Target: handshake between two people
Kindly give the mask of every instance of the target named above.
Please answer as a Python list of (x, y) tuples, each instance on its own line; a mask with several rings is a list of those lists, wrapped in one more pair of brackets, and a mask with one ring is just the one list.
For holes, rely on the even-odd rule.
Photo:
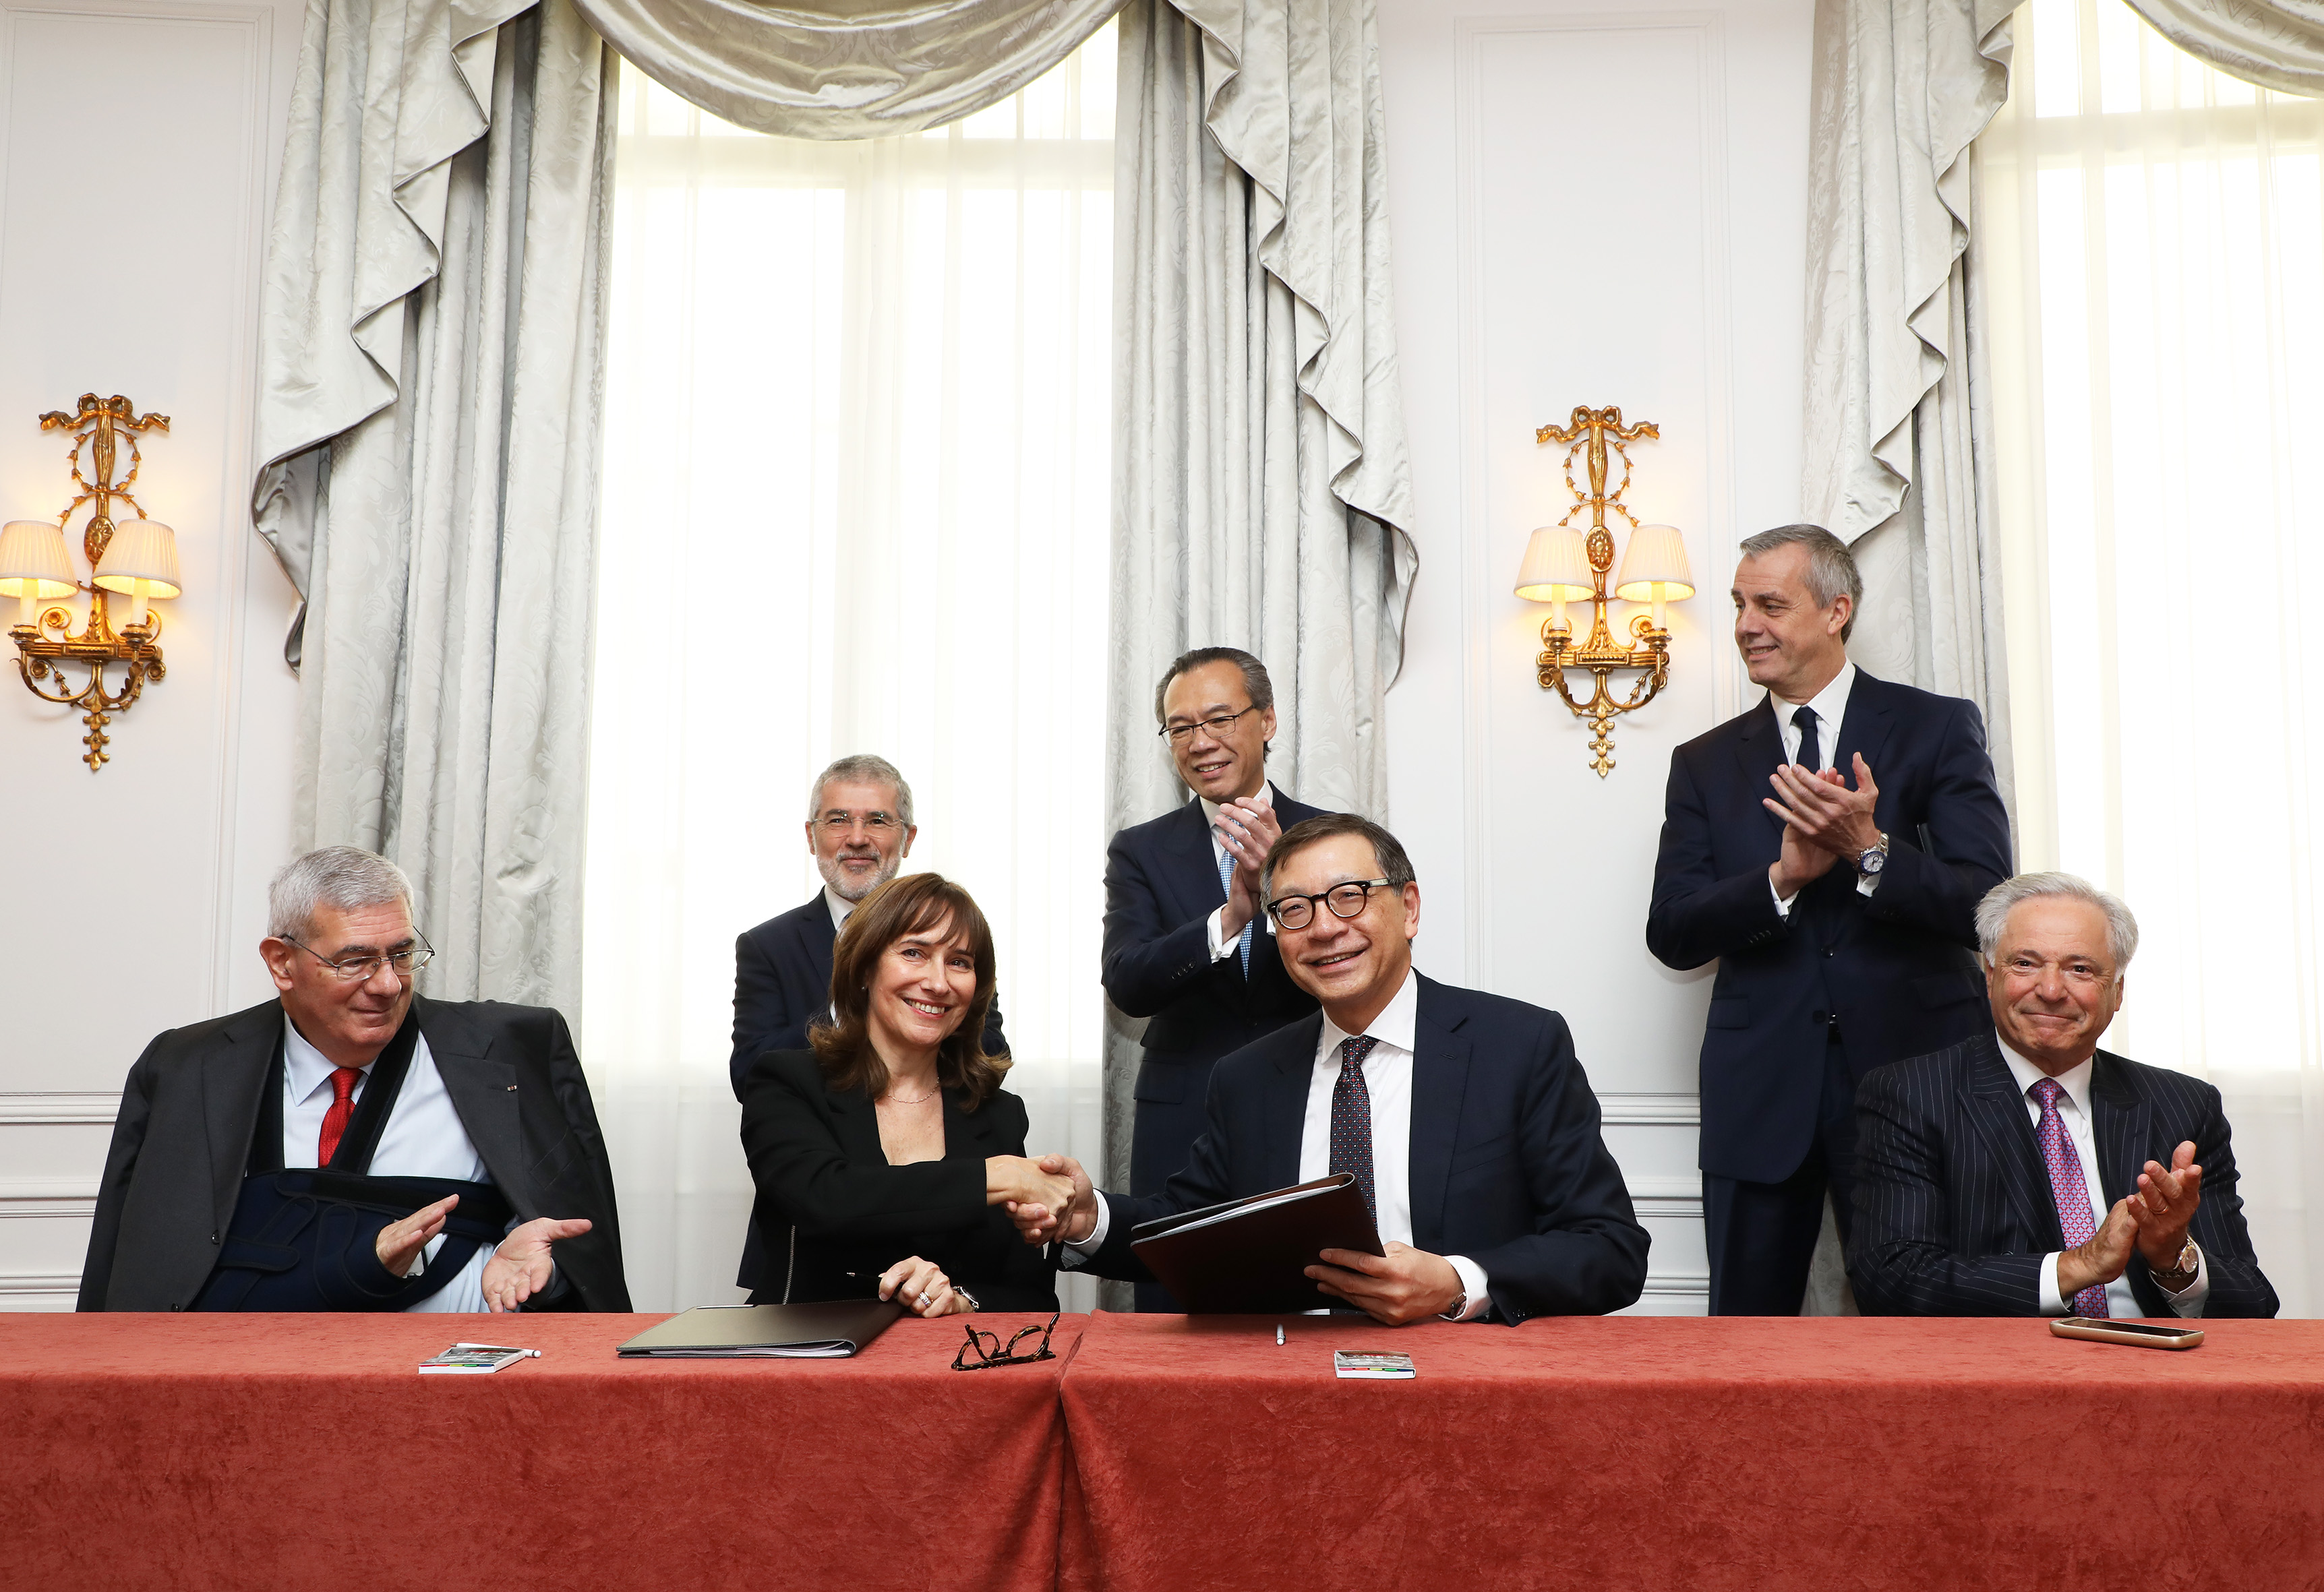
[[(1304, 1274), (1316, 1283), (1319, 1293), (1360, 1310), (1384, 1324), (1397, 1326), (1443, 1316), (1466, 1297), (1460, 1274), (1446, 1258), (1390, 1239), (1384, 1256), (1326, 1247)], [(1052, 1155), (1020, 1162), (1028, 1169), (1019, 1185), (988, 1196), (988, 1203), (1004, 1203), (1025, 1242), (1031, 1245), (1086, 1240), (1097, 1227), (1100, 1199), (1084, 1168), (1072, 1157)], [(999, 1156), (988, 1162), (990, 1189), (996, 1163), (1019, 1159)]]

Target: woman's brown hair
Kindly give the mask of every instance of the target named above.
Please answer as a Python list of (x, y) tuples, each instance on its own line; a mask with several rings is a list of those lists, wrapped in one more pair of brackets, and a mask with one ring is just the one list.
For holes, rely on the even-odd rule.
[(933, 872), (899, 876), (869, 893), (848, 916), (835, 943), (831, 991), (832, 1018), (810, 1026), (808, 1038), (832, 1089), (862, 1091), (877, 1100), (890, 1081), (888, 1069), (870, 1041), (868, 985), (886, 951), (902, 938), (945, 928), (949, 939), (964, 942), (974, 960), (974, 991), (961, 1022), (937, 1048), (938, 1086), (966, 1092), (962, 1109), (973, 1111), (998, 1090), (1011, 1063), (1008, 1054), (984, 1054), (982, 1042), (996, 985), (994, 943), (988, 922), (966, 889)]

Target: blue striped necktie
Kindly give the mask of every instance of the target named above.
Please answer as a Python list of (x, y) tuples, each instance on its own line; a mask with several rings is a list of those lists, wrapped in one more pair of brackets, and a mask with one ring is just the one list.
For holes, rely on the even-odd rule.
[[(1242, 971), (1247, 978), (1253, 941), (1252, 937), (1256, 921), (1255, 916), (1244, 925), (1240, 936), (1240, 956)], [(1237, 864), (1234, 855), (1222, 848), (1221, 853), (1221, 880), (1222, 890), (1231, 896), (1232, 877)]]

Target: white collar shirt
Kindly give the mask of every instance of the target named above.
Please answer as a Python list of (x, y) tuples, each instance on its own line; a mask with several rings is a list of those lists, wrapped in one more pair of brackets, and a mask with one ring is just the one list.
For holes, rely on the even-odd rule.
[(857, 904), (840, 896), (826, 884), (823, 892), (827, 909), (835, 933), (842, 928)]
[[(410, 1065), (382, 1133), (368, 1170), (376, 1176), (418, 1176), (489, 1183), (493, 1181), (465, 1130), (423, 1035), (418, 1037)], [(336, 1096), (329, 1081), (337, 1067), (300, 1035), (286, 1014), (283, 1114), (283, 1164), (286, 1170), (318, 1166), (321, 1127)], [(454, 1281), (407, 1309), (416, 1312), (480, 1312), (485, 1310), (481, 1282), (492, 1249), (481, 1247)], [(442, 1247), (446, 1238), (441, 1234), (426, 1247), (417, 1265), (422, 1270)], [(353, 1093), (358, 1105), (372, 1074), (366, 1064)]]
[(1818, 731), (1819, 771), (1836, 768), (1835, 753), (1857, 670), (1852, 662), (1844, 662), (1840, 670), (1824, 688), (1804, 704), (1794, 703), (1770, 693), (1784, 742), (1786, 763), (1799, 762), (1803, 736), (1793, 719), (1798, 707), (1806, 706), (1814, 713)]
[[(2082, 1169), (2094, 1224), (2102, 1225), (2109, 1209), (2098, 1166), (2090, 1100), (2094, 1055), (2055, 1078), (2063, 1091), (2057, 1104), (2061, 1121), (2076, 1150)], [(2043, 1109), (2032, 1091), (2046, 1073), (2011, 1047), (1997, 1032), (1996, 1036), (2031, 1121), (2038, 1128)], [(2070, 1314), (2070, 1306), (2061, 1292), (2058, 1269), (2061, 1252), (2047, 1254), (2040, 1269), (2040, 1311), (2046, 1315)], [(2144, 1313), (2130, 1286), (2126, 1272), (2106, 1285), (2107, 1307), (2112, 1319), (2134, 1319)], [(2199, 1258), (2197, 1278), (2177, 1295), (2165, 1296), (2181, 1317), (2200, 1316), (2209, 1288), (2207, 1269)], [(2046, 1164), (2042, 1165), (2036, 1185), (2054, 1201)]]

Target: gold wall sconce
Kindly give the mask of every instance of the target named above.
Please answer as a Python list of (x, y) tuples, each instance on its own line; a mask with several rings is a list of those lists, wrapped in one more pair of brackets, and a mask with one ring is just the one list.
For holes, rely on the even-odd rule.
[[(1576, 501), (1558, 523), (1533, 531), (1515, 588), (1517, 596), (1554, 605), (1540, 633), (1545, 649), (1536, 660), (1542, 689), (1555, 690), (1575, 716), (1591, 721), (1594, 769), (1603, 779), (1614, 765), (1609, 725), (1615, 717), (1650, 703), (1666, 683), (1670, 660), (1665, 603), (1692, 597), (1694, 592), (1681, 532), (1669, 525), (1640, 525), (1622, 501), (1633, 468), (1624, 443), (1660, 436), (1655, 423), (1624, 424), (1618, 408), (1575, 408), (1566, 426), (1545, 425), (1536, 430), (1536, 444), (1567, 443), (1563, 480)], [(1605, 520), (1610, 507), (1632, 528), (1620, 569), (1611, 579), (1611, 596), (1650, 606), (1629, 621), (1634, 646), (1618, 645), (1609, 626), (1609, 575), (1614, 569), (1614, 539)], [(1575, 645), (1565, 606), (1569, 601), (1591, 601), (1594, 620), (1586, 641)], [(1566, 681), (1567, 669), (1587, 669), (1594, 677), (1595, 690), (1588, 701), (1577, 701)], [(1609, 683), (1615, 670), (1642, 670), (1626, 698), (1616, 698)], [(1609, 494), (1606, 486), (1609, 447), (1625, 465), (1621, 481)], [(1573, 460), (1586, 449), (1587, 493), (1574, 483)], [(1569, 522), (1586, 506), (1592, 515), (1588, 533)]]
[[(181, 585), (172, 529), (147, 519), (128, 489), (136, 480), (141, 462), (136, 434), (169, 428), (168, 416), (136, 414), (133, 402), (119, 394), (104, 400), (88, 392), (71, 413), (52, 410), (39, 417), (42, 430), (61, 430), (74, 436), (69, 460), (77, 493), (57, 520), (17, 520), (0, 527), (0, 597), (18, 598), (17, 621), (8, 633), (18, 648), (20, 673), (28, 687), (44, 701), (83, 710), (87, 730), (83, 759), (94, 773), (107, 761), (106, 724), (137, 701), (146, 683), (165, 677), (163, 657), (155, 642), (162, 627), (148, 601), (178, 597)], [(86, 585), (77, 579), (66, 549), (64, 529), (85, 503), (93, 505), (81, 544), (93, 577)], [(84, 590), (91, 595), (88, 616), (79, 632), (72, 633), (73, 611), (62, 604), (39, 605)], [(114, 594), (129, 598), (128, 621), (116, 631), (107, 609)], [(118, 690), (107, 690), (106, 669), (115, 662), (126, 666)], [(128, 504), (140, 517), (115, 523), (112, 508), (116, 500)], [(115, 483), (118, 447), (126, 442), (128, 472)], [(88, 677), (76, 687), (66, 676), (69, 666), (86, 666)]]

